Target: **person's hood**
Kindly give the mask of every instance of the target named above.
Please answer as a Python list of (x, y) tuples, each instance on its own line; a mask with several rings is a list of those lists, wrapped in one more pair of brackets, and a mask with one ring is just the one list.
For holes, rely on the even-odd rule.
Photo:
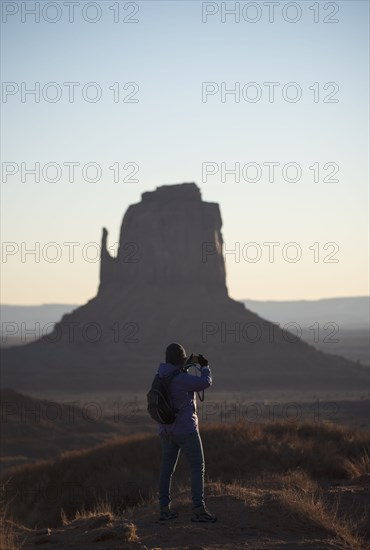
[(180, 368), (180, 366), (171, 364), (172, 363), (160, 363), (158, 370), (158, 374), (161, 376), (166, 376), (173, 372), (174, 371)]

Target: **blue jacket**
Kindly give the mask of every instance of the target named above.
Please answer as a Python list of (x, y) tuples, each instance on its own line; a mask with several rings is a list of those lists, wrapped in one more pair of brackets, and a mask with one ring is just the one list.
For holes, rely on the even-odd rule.
[[(170, 396), (172, 405), (179, 409), (176, 420), (173, 424), (159, 426), (159, 433), (171, 433), (177, 435), (181, 435), (194, 432), (198, 430), (198, 419), (196, 409), (196, 399), (195, 392), (208, 388), (212, 385), (212, 375), (209, 367), (202, 367), (200, 376), (198, 376), (183, 372), (175, 376), (171, 382), (170, 389)], [(158, 370), (159, 377), (166, 376), (180, 367), (167, 363), (160, 363)]]

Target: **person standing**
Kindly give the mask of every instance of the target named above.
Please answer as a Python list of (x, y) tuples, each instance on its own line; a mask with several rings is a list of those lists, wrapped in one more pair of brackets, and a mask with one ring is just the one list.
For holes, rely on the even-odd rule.
[(183, 369), (171, 380), (170, 391), (171, 404), (179, 410), (173, 424), (160, 424), (159, 429), (159, 434), (162, 450), (162, 459), (159, 483), (160, 520), (164, 521), (178, 518), (178, 513), (171, 509), (171, 483), (180, 452), (184, 453), (190, 468), (191, 478), (192, 506), (192, 522), (217, 522), (217, 517), (209, 512), (205, 504), (204, 495), (204, 483), (205, 463), (202, 442), (199, 431), (195, 392), (204, 390), (212, 386), (212, 375), (207, 359), (201, 355), (197, 356), (201, 370), (200, 377), (187, 373), (186, 365), (192, 362), (193, 354), (187, 359), (185, 349), (179, 343), (173, 343), (166, 347), (165, 362), (160, 364), (158, 370), (159, 377), (166, 377), (176, 370)]

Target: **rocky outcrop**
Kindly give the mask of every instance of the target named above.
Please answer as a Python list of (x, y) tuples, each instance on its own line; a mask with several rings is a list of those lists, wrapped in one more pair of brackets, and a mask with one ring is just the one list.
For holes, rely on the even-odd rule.
[(202, 201), (199, 188), (193, 183), (187, 183), (180, 185), (159, 186), (156, 191), (143, 193), (141, 202), (129, 207), (123, 219), (120, 236), (117, 258), (112, 258), (107, 249), (107, 230), (103, 228), (101, 266), (101, 278), (99, 292), (104, 292), (110, 285), (115, 285), (117, 292), (124, 292), (129, 286), (148, 285), (156, 285), (175, 289), (185, 284), (191, 287), (206, 287), (216, 293), (226, 294), (225, 269), (222, 251), (221, 217), (218, 204)]
[(100, 282), (99, 291), (104, 288), (117, 281), (116, 280), (116, 261), (110, 254), (107, 248), (107, 244), (108, 232), (106, 228), (103, 228), (101, 244), (100, 274)]

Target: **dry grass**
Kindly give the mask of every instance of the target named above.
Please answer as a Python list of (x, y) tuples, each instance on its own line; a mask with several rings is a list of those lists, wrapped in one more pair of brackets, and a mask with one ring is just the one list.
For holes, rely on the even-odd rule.
[[(106, 528), (114, 527), (114, 524), (117, 524), (117, 520), (124, 524), (124, 538), (126, 542), (138, 542), (137, 529), (135, 524), (123, 518), (118, 518), (113, 512), (111, 504), (106, 501), (99, 501), (91, 511), (84, 508), (77, 510), (73, 519), (69, 520), (63, 509), (61, 513), (62, 522), (64, 526), (73, 524), (74, 530), (78, 527), (84, 529), (88, 528), (89, 529), (103, 526)], [(122, 536), (122, 531), (119, 535)]]
[(19, 546), (16, 543), (14, 534), (13, 530), (11, 526), (9, 526), (9, 522), (2, 519), (0, 521), (0, 546), (1, 550), (19, 550)]
[(249, 488), (235, 483), (231, 484), (225, 484), (221, 482), (212, 483), (207, 486), (207, 496), (227, 496), (238, 500), (249, 507), (261, 507), (269, 513), (267, 509), (271, 507), (271, 503), (278, 501), (278, 508), (289, 524), (297, 524), (301, 532), (308, 534), (314, 532), (335, 545), (336, 548), (356, 550), (370, 549), (370, 543), (361, 535), (360, 530), (361, 525), (369, 525), (369, 513), (364, 512), (360, 522), (355, 522), (348, 512), (345, 516), (340, 509), (340, 502), (337, 498), (331, 505), (327, 501), (324, 490), (304, 472), (299, 470), (284, 474), (266, 474), (262, 476)]
[(112, 521), (115, 515), (111, 502), (100, 500), (96, 504), (92, 509), (87, 509), (83, 506), (80, 510), (77, 510), (72, 519), (68, 518), (66, 513), (62, 508), (61, 513), (62, 525), (69, 525), (73, 521), (77, 519), (85, 519), (93, 517), (101, 514), (108, 515)]
[(332, 534), (335, 541), (352, 550), (363, 550), (370, 547), (362, 537), (357, 533), (358, 527), (354, 521), (349, 516), (345, 517), (339, 515), (339, 502), (337, 501), (335, 505), (330, 507), (326, 505), (324, 496), (320, 488), (313, 492), (303, 490), (300, 488), (288, 485), (280, 494), (279, 498), (284, 506), (289, 509), (291, 514), (306, 519), (309, 524), (313, 523), (318, 527)]
[(6, 518), (7, 514), (7, 505), (5, 501), (5, 484), (0, 485), (0, 550), (20, 550), (20, 547), (17, 542), (14, 530), (14, 525), (12, 521)]
[(346, 459), (344, 462), (346, 470), (349, 472), (351, 478), (360, 476), (366, 473), (370, 472), (370, 451), (364, 451), (363, 454), (354, 460), (350, 459)]
[[(280, 473), (299, 468), (315, 479), (348, 479), (369, 471), (370, 435), (366, 432), (329, 424), (319, 424), (312, 422), (293, 423), (281, 421), (255, 424), (237, 423), (231, 426), (226, 424), (216, 424), (202, 432), (204, 445), (207, 449), (208, 471), (211, 478), (216, 477), (220, 462), (222, 466), (222, 478), (225, 482), (225, 476), (232, 476), (227, 481), (238, 476), (242, 479), (250, 472), (254, 476), (264, 471), (272, 473)], [(211, 444), (216, 440), (218, 445)]]
[[(78, 513), (86, 514), (100, 509), (107, 513), (118, 513), (156, 498), (161, 451), (158, 437), (145, 434), (120, 437), (91, 449), (67, 452), (56, 459), (15, 467), (10, 473), (14, 496), (8, 500), (9, 512), (19, 521), (30, 527), (58, 526), (62, 523), (61, 510), (65, 521), (69, 521)], [(293, 492), (296, 485), (308, 494), (312, 494), (322, 480), (350, 479), (369, 472), (370, 436), (366, 432), (328, 424), (309, 422), (295, 423), (281, 422), (221, 424), (208, 425), (201, 431), (206, 459), (206, 475), (208, 481), (226, 483), (239, 487), (247, 486), (251, 481), (255, 484), (267, 479), (281, 489), (289, 482)], [(181, 455), (173, 483), (175, 489), (188, 480), (188, 467)]]

